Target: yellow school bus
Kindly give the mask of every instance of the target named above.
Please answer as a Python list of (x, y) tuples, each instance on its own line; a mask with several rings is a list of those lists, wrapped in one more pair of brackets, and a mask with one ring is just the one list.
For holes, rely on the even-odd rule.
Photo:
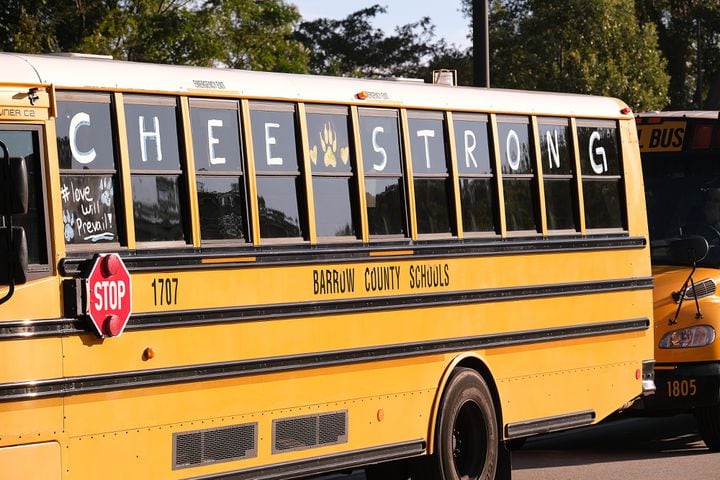
[(418, 469), (439, 480), (507, 478), (511, 463), (504, 442), (535, 434), (595, 423), (653, 389), (652, 283), (644, 193), (634, 116), (623, 102), (612, 98), (468, 88), (401, 81), (336, 78), (142, 64), (76, 55), (44, 56), (0, 54), (0, 133), (3, 183), (0, 330), (0, 466), (4, 479), (280, 479), (361, 467), (383, 479), (383, 467)]
[(646, 191), (653, 270), (655, 278), (655, 345), (657, 395), (642, 402), (650, 412), (665, 414), (691, 412), (695, 414), (702, 437), (711, 450), (720, 451), (720, 349), (716, 337), (720, 324), (720, 298), (717, 294), (717, 286), (720, 280), (720, 124), (717, 111), (646, 112), (637, 116), (637, 121)]

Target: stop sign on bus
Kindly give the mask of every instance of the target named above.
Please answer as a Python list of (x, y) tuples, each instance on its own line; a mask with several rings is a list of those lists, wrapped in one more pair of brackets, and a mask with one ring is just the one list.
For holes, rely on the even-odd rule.
[(129, 273), (122, 260), (117, 254), (102, 254), (97, 257), (87, 280), (86, 311), (94, 326), (99, 337), (111, 336), (109, 337), (119, 336), (123, 331), (129, 319), (132, 310), (131, 299), (131, 281)]

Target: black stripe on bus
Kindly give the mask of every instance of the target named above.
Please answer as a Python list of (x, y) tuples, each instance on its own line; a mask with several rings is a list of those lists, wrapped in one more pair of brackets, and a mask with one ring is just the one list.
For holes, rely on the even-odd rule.
[(649, 318), (628, 319), (588, 324), (465, 337), (443, 339), (321, 352), (177, 367), (28, 381), (0, 384), (0, 401), (25, 400), (134, 388), (213, 380), (327, 367), (408, 358), (427, 355), (523, 345), (529, 344), (644, 331), (650, 327)]
[[(461, 242), (426, 243), (416, 242), (403, 242), (371, 246), (359, 245), (342, 246), (330, 245), (244, 247), (240, 248), (205, 248), (202, 253), (191, 248), (182, 250), (154, 251), (147, 253), (129, 253), (125, 251), (118, 252), (130, 272), (187, 270), (249, 267), (267, 264), (301, 265), (377, 261), (388, 261), (399, 258), (427, 259), (527, 254), (540, 253), (564, 253), (582, 251), (595, 251), (644, 248), (648, 242), (644, 237), (613, 236), (543, 239), (465, 240)], [(59, 264), (60, 273), (65, 276), (77, 276), (90, 271), (92, 260), (90, 256), (63, 258)], [(393, 252), (410, 250), (412, 255), (393, 255)], [(232, 261), (242, 256), (244, 261)], [(371, 254), (381, 255), (374, 258)]]
[[(396, 296), (368, 297), (351, 299), (304, 302), (224, 308), (214, 308), (143, 313), (135, 313), (131, 315), (126, 331), (157, 328), (182, 327), (277, 319), (352, 313), (359, 311), (377, 311), (434, 306), (469, 304), (590, 294), (649, 289), (653, 287), (652, 277), (628, 279), (530, 286)], [(43, 337), (86, 333), (94, 331), (87, 319), (56, 319), (0, 322), (0, 340), (14, 340), (32, 337)]]
[(555, 416), (508, 424), (505, 428), (507, 438), (511, 439), (518, 438), (572, 428), (591, 425), (596, 417), (596, 413), (590, 409), (585, 411), (577, 412)]
[(199, 476), (186, 479), (187, 480), (282, 480), (288, 478), (294, 478), (300, 475), (304, 476), (321, 474), (325, 472), (336, 471), (375, 463), (402, 459), (420, 455), (425, 453), (426, 445), (424, 439), (407, 442), (387, 445), (349, 452), (314, 457), (310, 459), (288, 462), (236, 471)]
[(156, 313), (144, 313), (132, 315), (126, 330), (166, 327), (174, 327), (217, 323), (264, 320), (282, 318), (288, 318), (375, 311), (450, 305), (458, 305), (480, 303), (590, 294), (647, 289), (652, 289), (652, 278), (612, 280), (533, 286), (513, 287), (454, 292), (446, 292), (399, 296), (367, 297), (355, 299), (306, 302), (268, 305), (257, 305), (238, 308), (208, 309), (197, 311), (168, 311)]

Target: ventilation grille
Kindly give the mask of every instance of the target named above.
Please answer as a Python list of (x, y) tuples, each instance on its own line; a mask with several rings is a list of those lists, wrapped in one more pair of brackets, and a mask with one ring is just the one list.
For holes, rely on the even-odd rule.
[(173, 434), (173, 447), (174, 469), (192, 467), (254, 457), (257, 455), (257, 423), (249, 423), (240, 425), (178, 433)]
[(273, 454), (324, 446), (344, 443), (348, 442), (347, 427), (347, 410), (316, 415), (289, 418), (273, 421)]
[[(711, 279), (704, 279), (694, 283), (694, 290), (697, 294), (697, 299), (713, 295), (716, 293), (717, 288), (715, 282)], [(686, 300), (692, 300), (695, 298), (692, 286), (688, 286), (684, 298)]]

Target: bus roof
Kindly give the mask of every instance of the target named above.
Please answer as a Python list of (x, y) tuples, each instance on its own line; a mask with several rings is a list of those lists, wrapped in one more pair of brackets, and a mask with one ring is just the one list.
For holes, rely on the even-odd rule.
[[(114, 60), (99, 56), (65, 55), (39, 55), (0, 53), (0, 71), (4, 72), (0, 85), (52, 85), (57, 89), (74, 89), (185, 94), (234, 97), (382, 106), (390, 105), (464, 111), (485, 111), (499, 113), (523, 113), (539, 115), (587, 117), (596, 118), (632, 118), (632, 113), (620, 114), (628, 105), (616, 98), (574, 94), (550, 93), (496, 89), (434, 85), (415, 82), (349, 78), (236, 70), (229, 69), (151, 64)], [(356, 95), (366, 91), (368, 98), (361, 101)]]
[(693, 110), (691, 111), (685, 110), (683, 111), (662, 111), (644, 112), (637, 114), (638, 117), (643, 118), (651, 117), (670, 118), (688, 118), (711, 119), (720, 119), (720, 111), (699, 111)]

